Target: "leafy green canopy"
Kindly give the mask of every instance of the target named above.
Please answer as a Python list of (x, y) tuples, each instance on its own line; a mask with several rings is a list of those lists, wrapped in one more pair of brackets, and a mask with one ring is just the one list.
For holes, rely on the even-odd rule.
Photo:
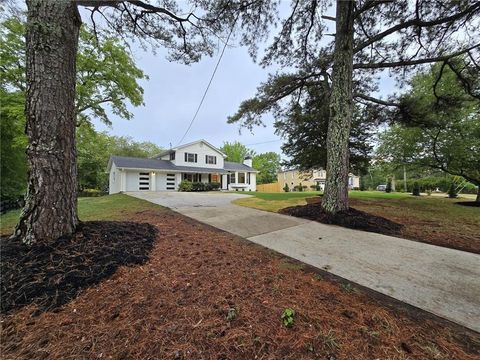
[(27, 139), (23, 134), (25, 125), (24, 108), (24, 97), (22, 93), (18, 92), (9, 93), (0, 85), (0, 112), (1, 116), (0, 127), (0, 144), (1, 148), (0, 165), (0, 198), (5, 199), (16, 198), (25, 191), (27, 176), (26, 154), (25, 150), (27, 143)]
[(412, 88), (409, 94), (402, 97), (400, 109), (392, 112), (392, 120), (396, 123), (381, 135), (377, 154), (380, 159), (400, 164), (409, 164), (441, 170), (452, 175), (460, 176), (480, 187), (480, 101), (473, 92), (464, 86), (454, 71), (438, 64), (427, 71), (420, 73), (414, 77), (411, 83)]
[(241, 143), (236, 141), (234, 142), (224, 142), (223, 146), (220, 149), (223, 153), (227, 155), (226, 161), (230, 161), (234, 162), (243, 163), (244, 159), (248, 156), (252, 157), (252, 162), (253, 168), (260, 172), (257, 175), (257, 184), (262, 184), (275, 182), (277, 178), (277, 174), (280, 169), (280, 155), (274, 152), (267, 152), (258, 154), (253, 150)]
[(161, 148), (150, 142), (137, 142), (129, 137), (125, 137), (111, 136), (104, 132), (96, 133), (91, 126), (84, 124), (77, 129), (77, 157), (78, 179), (78, 185), (80, 189), (98, 189), (104, 191), (108, 190), (108, 175), (106, 172), (108, 161), (111, 155), (137, 157), (151, 157), (161, 152)]
[[(140, 80), (148, 79), (141, 69), (137, 68), (133, 59), (127, 50), (119, 41), (112, 37), (101, 37), (97, 39), (90, 28), (82, 26), (80, 34), (79, 45), (77, 56), (76, 110), (79, 123), (90, 122), (95, 118), (111, 126), (111, 120), (108, 115), (108, 110), (119, 117), (127, 120), (132, 118), (132, 114), (128, 110), (127, 105), (129, 101), (133, 106), (143, 105), (143, 88), (138, 84)], [(25, 91), (25, 23), (15, 17), (11, 17), (0, 23), (0, 56), (1, 84), (7, 91)]]
[[(127, 50), (115, 38), (101, 37), (97, 42), (90, 29), (83, 27), (81, 31), (77, 63), (76, 105), (78, 122), (77, 143), (79, 187), (105, 189), (107, 178), (105, 172), (109, 154), (114, 154), (130, 156), (146, 156), (158, 153), (159, 148), (150, 143), (138, 143), (129, 138), (109, 136), (103, 133), (95, 134), (90, 122), (95, 118), (110, 125), (109, 111), (121, 118), (132, 119), (132, 114), (128, 111), (127, 103), (137, 106), (143, 105), (143, 90), (138, 82), (148, 77), (137, 67)], [(0, 24), (0, 71), (1, 149), (1, 198), (17, 197), (23, 194), (26, 186), (27, 170), (26, 157), (27, 139), (24, 133), (25, 125), (24, 109), (25, 105), (25, 24), (16, 17), (9, 17)]]

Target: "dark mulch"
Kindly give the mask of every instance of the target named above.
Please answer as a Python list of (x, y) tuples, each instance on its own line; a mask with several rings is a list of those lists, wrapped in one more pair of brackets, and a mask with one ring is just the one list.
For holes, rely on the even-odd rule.
[(476, 207), (480, 207), (480, 202), (474, 201), (464, 201), (460, 202), (456, 202), (455, 204), (463, 206)]
[(2, 295), (1, 312), (5, 313), (17, 308), (31, 304), (37, 304), (38, 312), (55, 309), (75, 298), (81, 289), (96, 284), (115, 273), (118, 267), (122, 265), (141, 264), (145, 263), (155, 240), (157, 232), (154, 226), (149, 224), (129, 222), (111, 222), (87, 222), (82, 224), (75, 236), (60, 238), (50, 245), (38, 244), (29, 247), (20, 242), (11, 240), (6, 237), (1, 239), (1, 291)]
[[(22, 307), (1, 317), (2, 337), (0, 352), (5, 359), (179, 359), (185, 360), (210, 359), (296, 359), (431, 359), (436, 358), (470, 360), (478, 359), (480, 339), (478, 335), (432, 317), (411, 315), (401, 309), (386, 307), (354, 285), (332, 281), (325, 275), (316, 275), (297, 264), (230, 234), (207, 226), (168, 210), (160, 209), (144, 211), (128, 215), (129, 220), (147, 221), (157, 227), (158, 234), (148, 261), (140, 266), (122, 266), (108, 279), (85, 289), (74, 299), (54, 312), (48, 311), (32, 317), (35, 305)], [(282, 323), (281, 315), (287, 307), (295, 310), (294, 325), (287, 329)], [(122, 236), (123, 241), (128, 241), (128, 237)], [(116, 246), (125, 247), (117, 241)]]
[(313, 198), (313, 200), (307, 199), (308, 204), (281, 209), (279, 212), (284, 214), (316, 221), (327, 224), (331, 224), (349, 228), (367, 231), (389, 235), (400, 235), (403, 225), (382, 217), (374, 215), (352, 208), (350, 208), (346, 211), (342, 211), (334, 215), (326, 214), (321, 207), (321, 198), (317, 198)]

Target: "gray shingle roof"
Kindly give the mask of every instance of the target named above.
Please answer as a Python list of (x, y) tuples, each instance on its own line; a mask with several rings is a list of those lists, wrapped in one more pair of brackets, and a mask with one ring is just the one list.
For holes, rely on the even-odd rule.
[(110, 160), (118, 167), (122, 168), (145, 169), (150, 169), (170, 171), (176, 171), (206, 173), (226, 173), (229, 171), (255, 171), (254, 169), (243, 164), (230, 162), (225, 162), (224, 169), (187, 166), (177, 166), (168, 160), (164, 160), (145, 158), (140, 158), (117, 156), (111, 156)]
[(227, 170), (246, 171), (255, 172), (256, 170), (244, 164), (240, 163), (224, 161), (224, 169)]

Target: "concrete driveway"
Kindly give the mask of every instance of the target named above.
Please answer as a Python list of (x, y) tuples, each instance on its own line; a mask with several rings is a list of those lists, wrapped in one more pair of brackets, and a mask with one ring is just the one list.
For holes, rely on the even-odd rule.
[(226, 193), (136, 192), (128, 194), (172, 209), (180, 213), (218, 228), (240, 236), (308, 264), (324, 270), (440, 316), (474, 330), (480, 333), (480, 255), (470, 253), (373, 233), (364, 232), (340, 227), (322, 224), (311, 221), (234, 205), (230, 202), (246, 195)]

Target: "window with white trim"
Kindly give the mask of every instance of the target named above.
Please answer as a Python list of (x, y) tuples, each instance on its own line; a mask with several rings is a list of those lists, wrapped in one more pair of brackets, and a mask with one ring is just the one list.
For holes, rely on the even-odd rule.
[(195, 153), (185, 153), (185, 162), (197, 163), (197, 154)]
[(209, 155), (205, 155), (205, 163), (208, 164), (214, 164), (218, 163), (216, 161), (216, 156)]
[(230, 173), (229, 176), (229, 183), (236, 183), (235, 174), (236, 173)]
[(245, 183), (245, 173), (241, 172), (242, 173), (238, 173), (238, 183), (243, 184)]
[(186, 180), (192, 182), (201, 182), (202, 178), (202, 174), (196, 173), (184, 173), (183, 176), (183, 180)]

